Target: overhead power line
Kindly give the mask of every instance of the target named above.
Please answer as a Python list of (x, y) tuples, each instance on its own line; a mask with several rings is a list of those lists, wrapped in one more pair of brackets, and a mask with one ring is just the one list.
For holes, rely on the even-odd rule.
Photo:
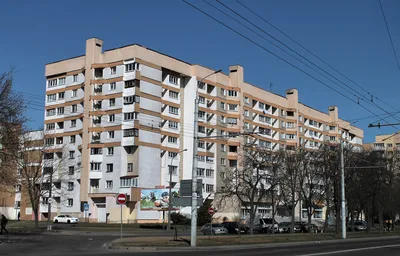
[(383, 7), (381, 1), (382, 0), (379, 0), (379, 3), (383, 18), (384, 18), (385, 25), (387, 30), (390, 41), (394, 55), (397, 65), (397, 66), (400, 72), (400, 66), (399, 62), (394, 45), (390, 30), (389, 29), (386, 18)]
[[(250, 42), (257, 46), (263, 50), (271, 54), (289, 65), (303, 73), (313, 79), (344, 97), (353, 102), (357, 104), (372, 114), (379, 118), (379, 116), (375, 113), (358, 102), (352, 99), (346, 95), (316, 77), (297, 66), (280, 56), (263, 46), (247, 36), (239, 32), (233, 28), (216, 18), (202, 10), (196, 6), (185, 0), (182, 1), (185, 2), (185, 3), (217, 22), (245, 39)], [(394, 126), (395, 129), (399, 130), (398, 128)]]
[(238, 0), (235, 1), (238, 3), (250, 12), (278, 31), (289, 39), (296, 44), (316, 58), (322, 62), (342, 76), (362, 90), (367, 93), (370, 97), (370, 98), (372, 102), (374, 98), (375, 99), (392, 108), (395, 110), (400, 111), (400, 109), (399, 109), (388, 103), (382, 100), (370, 92), (350, 78), (337, 69), (320, 57), (304, 46), (276, 26), (243, 3)]

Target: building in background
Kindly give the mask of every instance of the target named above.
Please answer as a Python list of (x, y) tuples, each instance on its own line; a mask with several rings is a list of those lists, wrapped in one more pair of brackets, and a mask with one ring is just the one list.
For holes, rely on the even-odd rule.
[(91, 221), (108, 222), (119, 221), (119, 207), (115, 201), (115, 193), (127, 193), (130, 201), (123, 208), (123, 221), (150, 222), (161, 220), (163, 214), (159, 211), (140, 210), (140, 188), (161, 189), (169, 186), (169, 171), (173, 172), (172, 181), (178, 184), (173, 188), (179, 188), (179, 180), (192, 178), (194, 104), (197, 90), (199, 94), (200, 105), (198, 116), (199, 122), (198, 131), (200, 136), (197, 177), (203, 180), (203, 199), (215, 192), (220, 174), (220, 167), (236, 166), (238, 162), (238, 153), (243, 142), (241, 137), (232, 137), (236, 133), (248, 131), (264, 133), (253, 136), (255, 143), (264, 147), (274, 149), (286, 148), (291, 149), (300, 145), (310, 148), (315, 148), (325, 141), (337, 141), (341, 138), (350, 143), (362, 145), (363, 131), (340, 119), (337, 107), (329, 107), (327, 114), (298, 102), (298, 90), (289, 89), (284, 97), (244, 82), (244, 70), (240, 65), (230, 66), (228, 74), (219, 73), (199, 81), (215, 71), (198, 65), (191, 64), (136, 44), (103, 51), (103, 41), (96, 38), (86, 40), (86, 51), (84, 55), (47, 64), (45, 68), (46, 84), (45, 131), (53, 133), (54, 140), (45, 140), (46, 146), (63, 145), (68, 159), (66, 166), (72, 173), (68, 182), (74, 184), (73, 193), (60, 200), (63, 205), (60, 212), (83, 217), (83, 205), (88, 202)]

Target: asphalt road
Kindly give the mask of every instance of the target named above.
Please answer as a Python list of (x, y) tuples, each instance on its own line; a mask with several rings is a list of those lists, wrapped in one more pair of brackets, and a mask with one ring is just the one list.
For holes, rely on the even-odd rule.
[(109, 242), (115, 238), (115, 236), (104, 235), (92, 236), (90, 234), (74, 235), (25, 235), (21, 236), (11, 235), (8, 237), (0, 236), (0, 255), (11, 255), (16, 256), (29, 254), (29, 256), (50, 255), (79, 255), (77, 256), (102, 255), (120, 256), (127, 255), (162, 256), (182, 256), (186, 255), (197, 256), (203, 255), (212, 256), (229, 256), (233, 255), (238, 256), (257, 255), (308, 256), (339, 255), (348, 256), (370, 256), (374, 255), (391, 256), (400, 255), (400, 239), (387, 238), (379, 240), (373, 239), (366, 241), (351, 241), (343, 242), (339, 241), (324, 243), (315, 243), (307, 245), (282, 245), (278, 247), (251, 249), (239, 249), (219, 251), (215, 250), (186, 252), (143, 252), (110, 251), (103, 247), (104, 244)]

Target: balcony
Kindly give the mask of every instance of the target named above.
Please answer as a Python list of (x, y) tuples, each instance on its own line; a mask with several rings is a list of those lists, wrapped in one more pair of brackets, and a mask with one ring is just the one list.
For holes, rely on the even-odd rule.
[(91, 144), (92, 143), (96, 144), (97, 143), (101, 143), (100, 135), (96, 135), (92, 136)]
[(101, 95), (102, 93), (102, 85), (96, 85), (94, 88), (94, 94), (97, 95)]
[(97, 102), (93, 103), (93, 109), (96, 110), (100, 110), (102, 108), (102, 104), (100, 100), (99, 102)]

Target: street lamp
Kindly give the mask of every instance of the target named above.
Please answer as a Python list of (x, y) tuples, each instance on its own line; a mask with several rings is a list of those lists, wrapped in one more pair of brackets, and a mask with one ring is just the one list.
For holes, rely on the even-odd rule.
[[(197, 230), (197, 178), (198, 144), (198, 116), (199, 104), (198, 85), (196, 85), (195, 111), (194, 112), (194, 126), (193, 149), (193, 153), (192, 176), (192, 196), (191, 201), (192, 199), (191, 212), (191, 246), (194, 247), (196, 246)], [(204, 79), (210, 76), (218, 73), (223, 70), (217, 70), (206, 76), (199, 81), (202, 83)]]
[(167, 229), (168, 231), (171, 230), (171, 219), (172, 201), (172, 168), (172, 164), (175, 157), (179, 154), (188, 150), (186, 149), (184, 149), (180, 151), (175, 155), (171, 158), (171, 164), (169, 167), (169, 197), (168, 214), (168, 227)]

